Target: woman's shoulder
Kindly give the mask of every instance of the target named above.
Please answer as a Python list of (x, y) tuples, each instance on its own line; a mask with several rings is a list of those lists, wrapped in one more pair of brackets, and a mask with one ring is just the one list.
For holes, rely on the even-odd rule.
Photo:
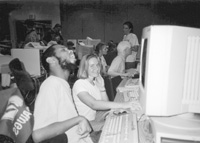
[(74, 84), (72, 88), (73, 92), (81, 91), (89, 88), (87, 87), (90, 87), (89, 82), (88, 83), (86, 79), (78, 79)]
[(84, 79), (80, 79), (76, 80), (76, 82), (74, 84), (74, 86), (78, 86), (87, 84), (86, 80)]
[(132, 33), (130, 33), (126, 36), (129, 37), (135, 37), (133, 38), (137, 37), (136, 34)]
[(67, 84), (67, 81), (61, 78), (54, 76), (50, 76), (43, 82), (49, 85), (58, 85)]

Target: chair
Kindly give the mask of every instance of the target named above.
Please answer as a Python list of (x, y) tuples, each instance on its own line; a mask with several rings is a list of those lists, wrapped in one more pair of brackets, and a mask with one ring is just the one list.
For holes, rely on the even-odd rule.
[(137, 67), (137, 63), (135, 62), (125, 62), (125, 69), (136, 68)]
[(117, 90), (116, 89), (122, 80), (123, 79), (119, 76), (114, 77), (112, 78), (109, 76), (105, 76), (104, 78), (105, 86), (108, 97), (110, 101), (114, 101), (115, 95), (116, 97)]
[(1, 134), (0, 135), (0, 142), (3, 143), (15, 143), (13, 139), (11, 137)]
[(103, 77), (104, 79), (105, 87), (107, 95), (108, 95), (109, 101), (114, 101), (115, 96), (112, 83), (111, 78), (110, 76), (105, 76)]
[(48, 139), (44, 141), (40, 142), (41, 143), (68, 143), (68, 138), (66, 134), (64, 133), (59, 135), (58, 135), (50, 139)]
[(111, 78), (112, 85), (113, 87), (114, 95), (116, 95), (117, 91), (118, 90), (116, 90), (118, 86), (122, 80), (121, 76), (118, 76)]
[(40, 83), (38, 79), (34, 77), (31, 77), (29, 73), (26, 70), (23, 63), (17, 58), (16, 58), (9, 62), (9, 67), (16, 83), (16, 84), (20, 91), (24, 99), (25, 103), (30, 109), (33, 113), (34, 108), (34, 104), (38, 91), (39, 91)]

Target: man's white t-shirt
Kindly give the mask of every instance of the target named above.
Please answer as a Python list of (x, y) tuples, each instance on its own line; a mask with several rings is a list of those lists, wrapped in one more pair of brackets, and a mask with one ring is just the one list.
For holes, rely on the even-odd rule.
[(108, 72), (112, 72), (110, 71), (120, 73), (125, 73), (125, 58), (122, 56), (119, 55), (115, 57), (112, 62), (108, 70)]
[[(40, 90), (35, 103), (34, 116), (34, 121), (35, 119), (34, 125), (34, 129), (32, 130), (36, 130), (49, 125), (50, 124), (61, 121), (73, 118), (74, 117), (78, 116), (76, 109), (74, 105), (69, 84), (63, 79), (55, 76), (50, 76), (43, 82), (40, 88)], [(85, 143), (84, 139), (80, 139), (80, 135), (77, 134), (77, 126), (75, 126), (65, 132), (67, 135), (69, 143)]]

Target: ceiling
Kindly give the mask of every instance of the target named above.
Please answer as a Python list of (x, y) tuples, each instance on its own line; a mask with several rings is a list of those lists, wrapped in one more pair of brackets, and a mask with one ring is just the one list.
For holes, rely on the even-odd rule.
[(58, 3), (60, 1), (60, 2), (69, 3), (91, 3), (95, 2), (95, 3), (99, 2), (102, 3), (100, 2), (107, 3), (105, 2), (112, 3), (124, 3), (128, 2), (135, 3), (150, 3), (165, 2), (171, 2), (169, 3), (178, 2), (192, 2), (199, 1), (200, 3), (200, 0), (4, 0), (0, 0), (0, 2), (16, 3), (27, 2), (45, 2)]

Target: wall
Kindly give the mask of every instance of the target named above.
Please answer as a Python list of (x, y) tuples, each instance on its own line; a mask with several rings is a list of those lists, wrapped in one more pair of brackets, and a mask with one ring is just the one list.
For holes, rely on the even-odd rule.
[(60, 16), (60, 8), (59, 1), (51, 2), (51, 1), (49, 2), (27, 2), (19, 3), (16, 5), (16, 9), (14, 11), (10, 12), (9, 17), (10, 32), (12, 45), (13, 48), (16, 47), (17, 42), (16, 41), (16, 31), (15, 22), (18, 20), (24, 20), (28, 19), (30, 15), (34, 16), (35, 18), (35, 20), (51, 20), (52, 22), (52, 26), (53, 26), (57, 23), (61, 23)]
[(107, 0), (86, 0), (82, 1), (76, 0), (77, 1), (69, 0), (28, 0), (20, 2), (22, 0), (18, 0), (15, 4), (15, 10), (9, 13), (9, 24), (10, 30), (11, 40), (13, 47), (16, 47), (16, 35), (15, 20), (24, 20), (28, 18), (30, 14), (34, 14), (37, 21), (38, 20), (52, 20), (52, 26), (56, 23), (61, 23), (63, 27), (62, 29), (62, 33), (65, 40), (70, 39), (82, 39), (88, 36), (92, 38), (98, 39), (102, 39), (102, 41), (107, 42), (110, 40), (117, 42), (121, 41), (123, 35), (122, 26), (123, 23), (128, 20), (132, 21), (134, 27), (134, 31), (140, 41), (143, 27), (153, 24), (172, 24), (179, 25), (196, 27), (200, 27), (199, 10), (200, 2), (196, 1), (192, 1), (190, 2), (181, 0), (181, 2), (173, 1), (165, 1), (161, 2), (158, 0), (127, 0), (123, 1)]
[(141, 35), (143, 27), (147, 26), (151, 24), (159, 21), (159, 23), (166, 22), (164, 19), (159, 19), (159, 17), (151, 11), (151, 4), (135, 4), (128, 3), (130, 4), (124, 3), (126, 4), (82, 4), (70, 5), (66, 4), (62, 10), (63, 20), (62, 18), (63, 32), (63, 36), (67, 39), (83, 39), (88, 36), (95, 39), (100, 39), (105, 42), (107, 42), (112, 39), (114, 42), (118, 42), (122, 40), (123, 34), (123, 23), (128, 20), (132, 22), (134, 27), (134, 31), (140, 40)]
[(200, 27), (199, 12), (200, 2), (174, 1), (162, 1), (164, 2), (156, 1), (140, 1), (123, 1), (119, 2), (111, 1), (107, 2), (103, 0), (87, 2), (65, 3), (61, 3), (61, 19), (63, 27), (63, 35), (65, 39), (84, 39), (88, 36), (95, 39), (102, 39), (102, 41), (107, 42), (110, 40), (117, 42), (121, 41), (123, 36), (122, 26), (125, 21), (132, 21), (134, 28), (134, 33), (138, 36), (139, 42), (142, 34), (142, 30), (145, 26), (152, 25), (164, 25), (162, 24), (168, 25), (170, 24), (184, 26)]

